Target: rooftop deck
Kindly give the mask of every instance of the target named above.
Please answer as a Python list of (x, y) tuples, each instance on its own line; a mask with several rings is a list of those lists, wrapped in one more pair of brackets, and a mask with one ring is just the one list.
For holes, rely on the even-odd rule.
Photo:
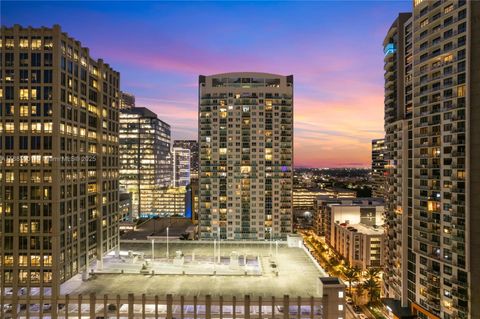
[[(112, 295), (119, 294), (175, 295), (192, 296), (241, 296), (245, 295), (269, 297), (274, 296), (282, 297), (287, 294), (291, 296), (317, 297), (317, 286), (319, 277), (327, 276), (310, 258), (302, 248), (289, 248), (283, 243), (278, 245), (278, 254), (275, 243), (220, 243), (221, 261), (218, 260), (218, 243), (215, 264), (213, 257), (214, 243), (179, 241), (169, 243), (169, 258), (167, 259), (167, 246), (165, 242), (155, 244), (154, 262), (151, 261), (152, 244), (148, 241), (121, 243), (121, 258), (110, 256), (105, 259), (102, 270), (95, 270), (95, 275), (86, 282), (77, 277), (64, 284), (62, 288), (62, 294), (87, 294), (91, 293)], [(181, 251), (184, 260), (182, 265), (173, 260), (177, 251)], [(238, 263), (230, 264), (231, 253), (238, 256)], [(139, 256), (134, 262), (127, 254), (128, 250)], [(142, 266), (148, 262), (148, 267), (141, 274)]]

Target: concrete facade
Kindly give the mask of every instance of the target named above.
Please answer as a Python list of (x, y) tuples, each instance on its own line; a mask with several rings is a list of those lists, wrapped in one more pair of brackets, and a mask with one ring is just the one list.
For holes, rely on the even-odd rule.
[(1, 136), (0, 159), (0, 244), (1, 284), (2, 298), (6, 289), (11, 289), (14, 296), (20, 291), (28, 293), (30, 289), (37, 288), (42, 295), (48, 291), (54, 295), (58, 294), (60, 284), (85, 270), (90, 263), (119, 246), (118, 231), (118, 130), (120, 74), (102, 60), (94, 60), (80, 42), (70, 37), (57, 24), (51, 28), (23, 28), (16, 25), (11, 28), (2, 27), (0, 34), (3, 78), (0, 93), (3, 108), (0, 117)]
[(284, 239), (292, 230), (293, 106), (293, 77), (262, 73), (227, 73), (199, 77), (199, 122), (200, 168), (199, 224), (201, 239), (221, 238), (226, 239)]
[[(385, 65), (386, 73), (390, 74), (386, 79), (386, 120), (385, 124), (387, 144), (391, 142), (389, 149), (390, 196), (387, 201), (388, 260), (385, 273), (385, 291), (387, 296), (401, 301), (401, 305), (410, 307), (413, 313), (422, 318), (476, 318), (480, 316), (480, 298), (478, 287), (480, 259), (475, 252), (479, 244), (477, 230), (479, 225), (477, 196), (479, 155), (478, 112), (477, 108), (479, 92), (478, 69), (480, 56), (478, 34), (480, 13), (478, 1), (436, 1), (414, 0), (412, 17), (402, 21), (397, 28), (393, 25), (385, 40), (386, 47), (397, 40), (405, 45), (386, 55)], [(396, 110), (399, 115), (396, 119), (387, 118), (390, 81), (395, 81), (405, 90), (392, 105), (405, 106)], [(397, 58), (407, 62), (403, 71), (400, 67), (396, 75), (389, 73), (392, 65), (390, 61)]]

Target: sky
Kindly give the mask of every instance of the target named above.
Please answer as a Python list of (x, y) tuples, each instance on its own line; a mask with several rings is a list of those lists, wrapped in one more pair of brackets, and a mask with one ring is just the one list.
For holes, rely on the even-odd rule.
[(172, 139), (197, 139), (198, 76), (229, 72), (250, 71), (294, 75), (294, 89), (295, 167), (365, 167), (371, 164), (371, 139), (383, 137), (383, 38), (399, 12), (411, 11), (412, 1), (190, 1), (134, 1), (51, 1), (9, 1), (1, 0), (1, 24), (8, 26), (15, 24), (34, 27), (60, 25), (64, 31), (90, 49), (90, 54), (95, 58), (102, 58), (121, 74), (121, 90), (136, 95), (136, 105), (147, 107), (172, 126)]

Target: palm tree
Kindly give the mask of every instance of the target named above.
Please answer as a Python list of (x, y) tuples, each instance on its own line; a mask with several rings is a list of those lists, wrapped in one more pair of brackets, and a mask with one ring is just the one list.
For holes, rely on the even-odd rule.
[(378, 299), (380, 292), (380, 287), (377, 281), (373, 278), (368, 278), (368, 279), (364, 281), (362, 285), (364, 289), (368, 292), (369, 300), (368, 304), (370, 304)]
[(359, 280), (359, 270), (357, 267), (351, 268), (352, 267), (347, 267), (344, 272), (344, 275), (349, 284), (349, 294), (352, 295), (352, 282), (355, 282)]
[(352, 296), (354, 301), (357, 306), (359, 302), (359, 298), (363, 295), (364, 289), (363, 285), (356, 285), (355, 290), (356, 288), (356, 292), (354, 296)]
[(369, 279), (378, 280), (381, 270), (380, 268), (368, 268), (366, 272), (366, 276), (368, 280)]

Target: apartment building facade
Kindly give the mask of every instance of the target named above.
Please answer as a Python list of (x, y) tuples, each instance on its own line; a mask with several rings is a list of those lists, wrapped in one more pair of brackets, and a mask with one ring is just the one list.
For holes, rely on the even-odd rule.
[(173, 183), (174, 187), (185, 187), (190, 184), (190, 151), (191, 150), (177, 147), (173, 147), (172, 151), (173, 159)]
[(387, 296), (400, 300), (403, 307), (407, 306), (407, 257), (410, 250), (408, 237), (412, 230), (408, 223), (408, 216), (413, 210), (409, 196), (412, 191), (412, 164), (409, 158), (411, 153), (412, 135), (413, 89), (413, 34), (411, 13), (401, 13), (391, 26), (384, 40), (385, 102), (385, 182), (385, 221), (384, 225), (386, 234), (384, 281), (384, 291)]
[(16, 296), (20, 289), (28, 294), (32, 288), (39, 289), (39, 295), (58, 294), (61, 283), (87, 269), (89, 263), (118, 247), (118, 119), (120, 74), (102, 60), (94, 60), (80, 42), (70, 37), (57, 24), (51, 28), (26, 28), (16, 25), (10, 28), (2, 27), (0, 39), (1, 65), (2, 70), (0, 116), (0, 168), (0, 262), (2, 296), (6, 289), (12, 289), (12, 294)]
[(200, 235), (201, 239), (285, 239), (292, 227), (292, 178), (293, 156), (293, 77), (262, 73), (226, 73), (199, 77), (199, 132), (200, 154), (200, 178), (199, 215)]
[(199, 145), (197, 140), (174, 140), (173, 145), (174, 148), (179, 148), (188, 149), (190, 152), (190, 177), (194, 179), (198, 180), (199, 162)]
[[(411, 91), (398, 96), (399, 101), (412, 101), (400, 113), (408, 111), (408, 121), (387, 122), (387, 102), (386, 107), (386, 133), (388, 137), (390, 127), (402, 125), (402, 130), (397, 130), (397, 135), (401, 135), (403, 144), (390, 148), (393, 179), (398, 163), (402, 162), (402, 185), (404, 190), (402, 197), (388, 199), (390, 230), (397, 234), (397, 238), (391, 236), (391, 248), (402, 253), (399, 257), (390, 255), (390, 262), (398, 272), (386, 274), (385, 282), (388, 295), (398, 299), (420, 318), (476, 318), (480, 316), (479, 266), (480, 258), (475, 252), (480, 241), (476, 231), (480, 221), (477, 215), (480, 200), (474, 194), (478, 191), (480, 171), (479, 130), (480, 116), (478, 108), (480, 90), (479, 71), (480, 51), (480, 3), (473, 1), (430, 1), (414, 0), (413, 16), (403, 25), (410, 30), (397, 39), (404, 42), (411, 52), (403, 51), (406, 60), (413, 66), (407, 70), (408, 65), (395, 76), (400, 86), (408, 88), (407, 80), (411, 80)], [(386, 81), (386, 100), (389, 85)], [(389, 187), (396, 187), (393, 180)]]
[(385, 196), (385, 148), (385, 139), (374, 139), (371, 144), (372, 150), (372, 154), (371, 158), (372, 164), (371, 169), (372, 191), (372, 196), (382, 198)]

